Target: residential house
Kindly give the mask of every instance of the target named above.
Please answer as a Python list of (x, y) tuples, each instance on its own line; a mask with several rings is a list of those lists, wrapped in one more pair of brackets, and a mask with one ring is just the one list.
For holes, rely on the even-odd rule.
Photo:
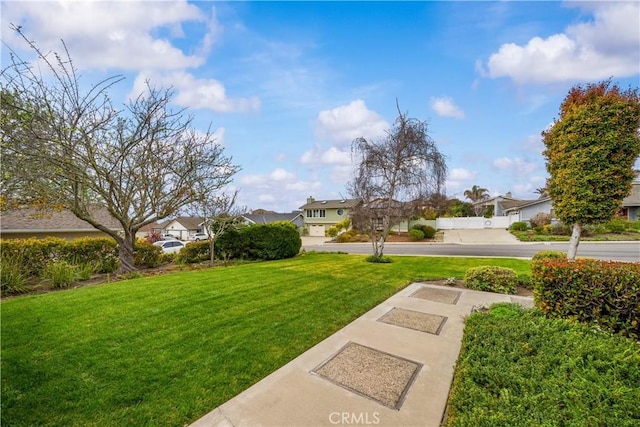
[(293, 223), (301, 234), (304, 226), (304, 220), (302, 211), (294, 211), (290, 213), (280, 213), (265, 211), (260, 211), (257, 213), (251, 212), (242, 215), (243, 222), (248, 225), (253, 224), (267, 224), (281, 221)]
[(511, 223), (519, 221), (526, 222), (530, 224), (530, 220), (538, 214), (543, 213), (551, 215), (552, 221), (555, 219), (553, 212), (553, 207), (551, 197), (545, 196), (535, 200), (523, 200), (504, 210), (504, 214), (511, 217)]
[[(526, 201), (521, 201), (503, 210), (506, 215), (518, 215), (513, 221), (522, 221), (529, 222), (532, 217), (539, 213), (543, 213), (550, 214), (553, 222), (555, 219), (551, 197), (545, 196), (536, 200)], [(632, 187), (629, 195), (622, 201), (619, 215), (630, 220), (640, 220), (640, 173), (632, 182)]]
[[(42, 211), (32, 207), (22, 207), (5, 211), (0, 215), (0, 237), (4, 239), (14, 239), (56, 237), (71, 240), (83, 237), (109, 237), (106, 233), (100, 231), (87, 222), (78, 218), (69, 209)], [(122, 233), (122, 225), (110, 215), (106, 208), (96, 207), (93, 212), (94, 218), (111, 230)]]
[(473, 203), (476, 212), (489, 209), (493, 209), (493, 216), (507, 216), (506, 210), (511, 209), (529, 201), (515, 198), (512, 197), (511, 193), (506, 193), (505, 197), (503, 195), (477, 201)]
[(312, 197), (309, 197), (306, 204), (300, 207), (304, 221), (304, 227), (309, 236), (313, 236), (324, 237), (327, 229), (332, 226), (348, 218), (350, 209), (354, 208), (360, 201), (356, 199), (326, 200), (316, 200)]
[(180, 240), (186, 240), (192, 234), (205, 232), (203, 224), (204, 220), (203, 218), (190, 216), (190, 217), (183, 216), (158, 224), (156, 229), (155, 227), (153, 231), (158, 231), (161, 233), (171, 234), (172, 235)]
[(640, 220), (640, 171), (632, 182), (632, 187), (630, 193), (627, 197), (623, 199), (621, 209), (621, 214), (625, 217), (630, 220)]

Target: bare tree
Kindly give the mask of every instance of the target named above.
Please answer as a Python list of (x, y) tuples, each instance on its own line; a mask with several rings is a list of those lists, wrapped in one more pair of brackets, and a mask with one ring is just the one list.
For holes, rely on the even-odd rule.
[(442, 194), (447, 169), (444, 156), (438, 150), (436, 144), (428, 134), (426, 123), (406, 116), (398, 109), (398, 116), (392, 129), (388, 131), (386, 137), (378, 141), (369, 141), (363, 138), (355, 139), (352, 144), (352, 155), (357, 166), (352, 180), (349, 184), (349, 189), (352, 196), (362, 201), (351, 213), (355, 227), (368, 233), (370, 237), (374, 256), (380, 259), (383, 255), (385, 242), (391, 227), (400, 221), (409, 219), (415, 213), (418, 206), (417, 201), (427, 199), (431, 194)]
[(238, 191), (236, 190), (232, 194), (224, 193), (211, 195), (195, 202), (190, 209), (193, 214), (203, 218), (203, 226), (208, 237), (210, 253), (210, 260), (213, 264), (215, 260), (215, 245), (217, 240), (229, 229), (240, 225), (242, 221), (241, 215), (246, 211), (245, 207), (236, 206), (236, 200)]
[[(64, 54), (46, 55), (23, 35), (23, 39), (27, 42), (45, 68), (45, 74), (12, 53), (12, 63), (1, 72), (3, 92), (13, 94), (18, 109), (23, 112), (13, 124), (2, 128), (3, 188), (12, 192), (4, 196), (27, 202), (37, 201), (43, 207), (68, 209), (78, 217), (115, 239), (119, 247), (119, 273), (134, 271), (134, 252), (135, 234), (142, 226), (175, 214), (182, 208), (202, 198), (204, 194), (212, 194), (230, 182), (238, 169), (223, 152), (210, 131), (201, 134), (192, 127), (193, 118), (184, 110), (172, 111), (170, 104), (173, 94), (171, 90), (156, 89), (148, 83), (146, 91), (119, 110), (113, 106), (109, 93), (110, 88), (123, 79), (117, 75), (96, 83), (85, 91), (63, 41)], [(122, 233), (112, 230), (99, 221), (94, 214), (96, 205), (104, 206), (122, 227)]]

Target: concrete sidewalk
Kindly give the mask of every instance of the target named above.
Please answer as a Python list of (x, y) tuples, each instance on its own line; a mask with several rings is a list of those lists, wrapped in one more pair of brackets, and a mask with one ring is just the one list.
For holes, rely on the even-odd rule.
[(530, 307), (533, 299), (442, 286), (426, 283), (414, 283), (404, 289), (245, 391), (222, 405), (191, 425), (195, 427), (210, 426), (323, 426), (346, 425), (413, 426), (439, 426), (444, 414), (455, 364), (460, 350), (465, 318), (475, 306), (488, 305), (497, 302), (518, 302)]

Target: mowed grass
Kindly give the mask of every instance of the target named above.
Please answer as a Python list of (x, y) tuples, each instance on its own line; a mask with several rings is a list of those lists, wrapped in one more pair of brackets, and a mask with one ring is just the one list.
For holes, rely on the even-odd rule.
[(291, 259), (164, 275), (7, 300), (1, 303), (2, 426), (48, 425), (75, 426), (152, 425), (181, 426), (192, 422), (264, 377), (401, 289), (412, 281), (463, 276), (467, 268), (482, 265), (497, 265), (514, 268), (520, 273), (528, 274), (529, 264), (527, 260), (503, 259), (417, 257), (395, 257), (392, 264), (367, 264), (362, 256), (331, 254), (309, 254)]

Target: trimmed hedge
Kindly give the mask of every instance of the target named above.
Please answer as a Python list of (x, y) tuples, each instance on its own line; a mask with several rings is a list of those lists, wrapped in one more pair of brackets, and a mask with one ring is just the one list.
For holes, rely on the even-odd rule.
[[(118, 264), (118, 248), (116, 242), (110, 238), (80, 238), (72, 241), (68, 241), (60, 238), (49, 237), (44, 239), (35, 239), (37, 238), (0, 240), (0, 255), (6, 268), (9, 263), (18, 263), (19, 272), (26, 277), (42, 277), (51, 262), (62, 262), (77, 266), (90, 266), (93, 273), (111, 273), (117, 270)], [(137, 267), (158, 267), (162, 261), (162, 249), (139, 239), (134, 246), (134, 262)]]
[(417, 241), (422, 240), (426, 237), (425, 236), (422, 230), (417, 228), (412, 228), (408, 233), (408, 239), (411, 241)]
[[(412, 228), (412, 230), (420, 230), (423, 234), (424, 238), (428, 239), (432, 239), (434, 238), (436, 233), (436, 229), (430, 226), (422, 224), (415, 224)], [(411, 231), (409, 231), (410, 235)]]
[(196, 263), (206, 261), (210, 259), (209, 250), (209, 246), (210, 242), (207, 240), (202, 241), (188, 243), (177, 253), (176, 258), (176, 262), (185, 264), (186, 263)]
[(522, 221), (518, 221), (511, 224), (511, 230), (516, 231), (525, 231), (528, 229), (528, 225), (527, 223)]
[(544, 251), (540, 251), (533, 255), (532, 260), (534, 261), (538, 260), (557, 259), (567, 259), (567, 255), (566, 252), (554, 250), (542, 250)]
[[(225, 259), (275, 260), (293, 257), (299, 253), (302, 243), (296, 226), (288, 222), (277, 222), (268, 224), (258, 224), (236, 228), (227, 229), (216, 241), (214, 248), (216, 259)], [(208, 241), (188, 243), (180, 252), (176, 259), (177, 262), (186, 263), (194, 263), (208, 260), (210, 256)]]
[(463, 280), (465, 287), (476, 290), (510, 294), (515, 293), (519, 282), (517, 273), (513, 269), (495, 266), (481, 266), (468, 269)]
[(640, 340), (640, 263), (629, 263), (582, 259), (573, 261), (562, 259), (549, 259), (531, 262), (531, 269), (534, 280), (534, 301), (537, 308), (544, 313), (552, 317), (558, 317), (576, 320), (587, 323), (595, 323), (604, 329)]
[(300, 236), (295, 225), (288, 222), (274, 222), (276, 223), (251, 225), (241, 230), (246, 234), (249, 245), (247, 254), (250, 259), (263, 260), (272, 260), (290, 258), (298, 254), (302, 244)]

